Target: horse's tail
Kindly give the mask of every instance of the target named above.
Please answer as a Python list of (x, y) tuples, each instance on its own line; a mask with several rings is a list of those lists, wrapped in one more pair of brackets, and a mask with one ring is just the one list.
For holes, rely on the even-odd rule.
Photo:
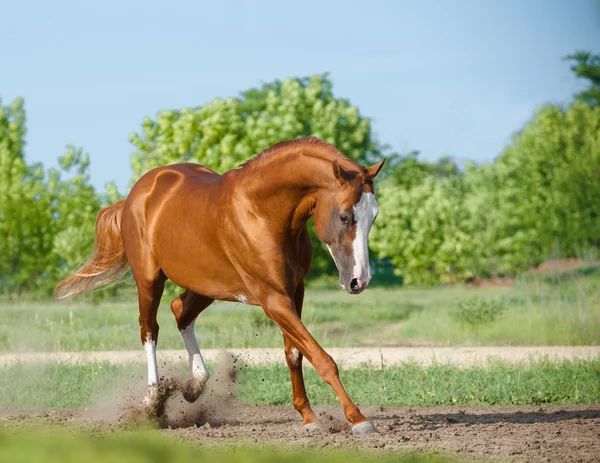
[(96, 222), (95, 241), (91, 258), (73, 274), (61, 282), (55, 289), (53, 294), (56, 299), (65, 299), (94, 289), (105, 285), (114, 284), (123, 277), (130, 267), (124, 249), (121, 232), (121, 219), (124, 207), (124, 199), (100, 211)]

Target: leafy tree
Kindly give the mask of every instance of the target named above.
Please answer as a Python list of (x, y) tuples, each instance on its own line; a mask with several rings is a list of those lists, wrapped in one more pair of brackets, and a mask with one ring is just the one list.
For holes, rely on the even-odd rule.
[(462, 173), (421, 163), (413, 156), (405, 157), (397, 164), (380, 190), (381, 213), (374, 227), (371, 242), (379, 257), (390, 258), (406, 282), (431, 284), (465, 279), (472, 275), (484, 276), (514, 274), (538, 264), (542, 260), (553, 257), (588, 257), (597, 255), (600, 241), (600, 105), (593, 108), (583, 102), (576, 102), (566, 109), (550, 105), (540, 108), (532, 119), (513, 139), (512, 143), (492, 162), (479, 167), (470, 163)]
[[(50, 290), (59, 281), (76, 268), (89, 257), (95, 234), (95, 221), (103, 202), (101, 198), (90, 183), (89, 170), (89, 155), (80, 148), (69, 145), (65, 154), (58, 159), (61, 170), (50, 169), (47, 180), (47, 193), (51, 202), (53, 214), (53, 245), (48, 274), (52, 276), (52, 280), (46, 289)], [(110, 197), (111, 202), (120, 198)], [(69, 177), (63, 178), (66, 173)]]
[[(150, 168), (180, 162), (194, 162), (202, 164), (220, 173), (236, 167), (278, 141), (313, 135), (332, 143), (349, 157), (361, 162), (372, 162), (379, 159), (381, 149), (373, 139), (369, 120), (361, 115), (357, 107), (353, 106), (345, 99), (334, 97), (332, 89), (332, 84), (326, 75), (316, 75), (311, 77), (290, 79), (265, 84), (261, 87), (245, 91), (237, 98), (219, 99), (200, 107), (161, 111), (154, 119), (147, 117), (143, 120), (141, 133), (132, 133), (130, 139), (137, 149), (132, 156), (133, 182)], [(334, 265), (325, 247), (316, 239), (311, 221), (310, 229), (314, 250), (312, 275), (334, 270)]]
[(397, 185), (401, 185), (405, 188), (410, 188), (421, 183), (430, 176), (441, 178), (450, 178), (460, 176), (460, 170), (454, 161), (450, 156), (443, 156), (437, 162), (431, 163), (418, 159), (419, 151), (414, 150), (405, 155), (401, 155), (395, 154), (389, 155), (384, 177), (392, 179)]
[[(93, 241), (95, 220), (101, 200), (89, 182), (89, 156), (80, 149), (69, 147), (67, 153), (60, 158), (61, 170), (51, 169), (46, 173), (40, 164), (26, 164), (23, 151), (25, 145), (26, 119), (23, 99), (17, 99), (7, 107), (0, 104), (0, 282), (5, 293), (18, 295), (26, 291), (42, 290), (48, 292), (65, 273), (72, 270), (85, 259)], [(64, 178), (73, 169), (74, 175)]]
[(511, 241), (510, 266), (516, 269), (526, 268), (548, 257), (583, 257), (597, 246), (597, 237), (600, 230), (598, 219), (600, 211), (599, 181), (600, 164), (598, 157), (600, 142), (600, 107), (592, 108), (587, 103), (577, 102), (566, 110), (550, 105), (541, 108), (508, 148), (499, 157), (494, 166), (501, 187), (497, 192), (499, 198), (498, 205), (504, 218), (503, 238)]
[(588, 80), (590, 84), (588, 88), (576, 95), (576, 99), (587, 103), (591, 106), (597, 106), (600, 102), (600, 54), (595, 55), (586, 51), (578, 51), (572, 55), (567, 56), (565, 59), (574, 62), (570, 69), (580, 78)]
[(407, 284), (434, 284), (440, 282), (454, 282), (463, 280), (472, 276), (469, 266), (469, 259), (472, 254), (472, 241), (465, 226), (468, 219), (468, 212), (462, 204), (462, 194), (459, 185), (447, 178), (440, 179), (432, 175), (424, 178), (422, 182), (406, 188), (390, 179), (381, 184), (379, 190), (380, 218), (375, 222), (371, 237), (372, 246), (380, 258), (389, 258)]
[(0, 105), (0, 257), (0, 280), (4, 288), (16, 292), (21, 292), (34, 284), (33, 277), (45, 270), (45, 258), (52, 249), (52, 239), (47, 233), (51, 226), (51, 216), (43, 182), (43, 171), (40, 165), (29, 166), (25, 163), (23, 152), (25, 143), (24, 139), (26, 131), (24, 103), (22, 99), (16, 99), (12, 104), (5, 106)]

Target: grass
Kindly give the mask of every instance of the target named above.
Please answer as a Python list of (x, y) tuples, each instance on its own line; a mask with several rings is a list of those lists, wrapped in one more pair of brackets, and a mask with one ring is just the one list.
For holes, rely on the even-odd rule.
[[(595, 361), (583, 361), (555, 363), (544, 361), (528, 365), (508, 365), (501, 362), (495, 362), (483, 367), (474, 367), (464, 370), (448, 365), (435, 365), (424, 367), (414, 364), (385, 368), (364, 368), (343, 370), (340, 375), (350, 394), (357, 403), (365, 405), (390, 406), (486, 405), (570, 405), (600, 403), (600, 358)], [(291, 405), (291, 385), (288, 371), (284, 367), (275, 365), (267, 368), (249, 369), (241, 378), (239, 399), (247, 403), (264, 405), (269, 404)], [(338, 404), (330, 387), (319, 379), (313, 369), (306, 371), (306, 385), (310, 400), (316, 404)]]
[(99, 434), (98, 430), (92, 433), (68, 427), (43, 431), (32, 429), (0, 429), (0, 463), (43, 462), (80, 463), (103, 463), (107, 461), (114, 463), (159, 463), (168, 462), (177, 463), (218, 461), (222, 463), (298, 463), (309, 461), (316, 463), (335, 462), (356, 463), (360, 462), (405, 463), (438, 463), (459, 461), (454, 457), (412, 452), (392, 453), (363, 451), (350, 453), (346, 451), (324, 450), (307, 450), (274, 448), (262, 448), (255, 444), (245, 444), (205, 446), (196, 446), (148, 431), (135, 431)]
[[(338, 289), (307, 289), (303, 318), (310, 331), (325, 346), (462, 345), (596, 345), (600, 343), (600, 267), (590, 269), (521, 278), (514, 287), (483, 289), (461, 287), (418, 289), (373, 287), (359, 296), (351, 296)], [(40, 302), (0, 303), (0, 351), (72, 351), (140, 349), (137, 305), (133, 293), (125, 291), (120, 300), (104, 302), (98, 305), (79, 300), (69, 303)], [(196, 330), (201, 347), (278, 347), (283, 345), (280, 332), (258, 307), (216, 302), (199, 317)], [(159, 348), (183, 348), (181, 337), (176, 328), (166, 297), (159, 311), (160, 336)]]
[[(435, 365), (424, 367), (413, 364), (382, 368), (367, 367), (356, 369), (341, 369), (340, 375), (348, 391), (355, 401), (362, 405), (389, 406), (484, 405), (575, 405), (600, 403), (600, 358), (593, 360), (564, 361), (559, 363), (544, 361), (529, 364), (509, 365), (497, 361), (486, 366), (461, 369), (447, 365)], [(22, 408), (74, 408), (89, 407), (99, 396), (110, 397), (117, 385), (144, 383), (145, 369), (144, 365), (118, 365), (94, 362), (82, 364), (19, 364), (0, 368), (0, 406)], [(291, 405), (291, 387), (288, 369), (283, 366), (276, 365), (261, 367), (243, 367), (238, 376), (238, 400), (243, 403), (261, 405)], [(313, 369), (305, 368), (306, 390), (313, 404), (338, 404), (330, 387), (321, 380)]]

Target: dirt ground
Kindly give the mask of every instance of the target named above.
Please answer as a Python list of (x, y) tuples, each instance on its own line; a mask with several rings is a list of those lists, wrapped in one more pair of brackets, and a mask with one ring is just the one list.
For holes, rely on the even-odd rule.
[[(186, 382), (173, 371), (162, 377), (152, 423), (162, 432), (197, 445), (212, 445), (249, 443), (260, 446), (286, 446), (318, 449), (367, 450), (382, 452), (434, 451), (452, 454), (466, 460), (585, 462), (600, 461), (600, 405), (573, 407), (481, 407), (455, 406), (431, 407), (360, 407), (364, 414), (371, 419), (381, 433), (364, 437), (355, 437), (339, 406), (314, 406), (315, 411), (328, 431), (323, 433), (310, 433), (302, 428), (299, 414), (290, 406), (251, 406), (237, 403), (235, 357), (221, 352), (217, 368), (199, 398), (192, 404), (184, 400), (183, 391), (187, 389)], [(0, 408), (0, 428), (27, 425), (43, 428), (53, 425), (86, 425), (93, 433), (148, 424), (147, 410), (142, 408), (141, 399), (147, 390), (141, 381), (128, 381), (102, 397), (94, 398), (91, 408), (83, 410), (19, 410)]]
[[(319, 449), (394, 451), (437, 451), (472, 460), (584, 462), (600, 461), (600, 406), (570, 407), (467, 407), (463, 406), (422, 408), (363, 408), (363, 412), (376, 424), (381, 434), (359, 438), (354, 436), (344, 420), (339, 407), (323, 406), (315, 407), (316, 412), (330, 429), (328, 434), (310, 434), (301, 428), (299, 416), (292, 407), (232, 405), (216, 416), (200, 418), (196, 423), (186, 427), (168, 428), (159, 431), (198, 445), (209, 445), (246, 442), (261, 446), (285, 446)], [(86, 424), (97, 431), (103, 427), (122, 426), (116, 422), (99, 421), (95, 410), (69, 410), (29, 411), (0, 409), (0, 426), (28, 424)]]

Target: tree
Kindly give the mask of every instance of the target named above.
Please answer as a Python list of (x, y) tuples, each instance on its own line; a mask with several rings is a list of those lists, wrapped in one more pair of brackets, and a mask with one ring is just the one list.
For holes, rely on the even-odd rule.
[(589, 252), (595, 252), (600, 225), (598, 221), (600, 210), (599, 184), (600, 180), (600, 165), (598, 155), (600, 147), (600, 107), (593, 108), (582, 102), (575, 102), (567, 110), (550, 104), (540, 108), (534, 117), (515, 138), (512, 144), (501, 153), (494, 166), (498, 181), (502, 186), (498, 191), (498, 206), (504, 218), (504, 228), (502, 235), (511, 242), (510, 267), (522, 269), (535, 264), (548, 257), (582, 257)]
[(45, 256), (52, 250), (52, 239), (47, 233), (51, 226), (51, 214), (43, 183), (43, 171), (40, 165), (28, 166), (25, 162), (23, 152), (26, 132), (24, 103), (22, 99), (17, 99), (7, 106), (2, 106), (0, 100), (0, 257), (0, 280), (4, 288), (14, 292), (21, 292), (34, 284), (33, 278), (45, 270)]
[(463, 280), (472, 276), (512, 275), (536, 265), (547, 258), (577, 257), (597, 257), (600, 245), (600, 105), (593, 108), (579, 100), (566, 109), (551, 105), (542, 106), (494, 162), (479, 167), (468, 163), (464, 172), (458, 172), (444, 160), (437, 165), (419, 162), (414, 155), (400, 158), (379, 190), (381, 214), (374, 226), (371, 242), (379, 257), (390, 259), (406, 282), (433, 284), (441, 282)]
[(472, 276), (469, 266), (471, 261), (473, 244), (467, 228), (468, 212), (464, 206), (460, 184), (449, 179), (428, 175), (420, 183), (408, 186), (398, 185), (393, 179), (389, 179), (381, 184), (379, 190), (380, 215), (375, 223), (371, 236), (372, 247), (380, 258), (389, 258), (406, 284), (435, 284), (441, 282), (451, 282), (462, 281)]
[[(7, 106), (0, 105), (0, 282), (5, 293), (19, 295), (26, 291), (50, 291), (64, 273), (71, 271), (86, 258), (93, 241), (95, 219), (100, 206), (101, 200), (89, 182), (89, 156), (80, 149), (69, 147), (66, 154), (60, 158), (61, 170), (51, 169), (46, 173), (41, 164), (27, 164), (24, 157), (26, 126), (26, 117), (23, 100), (19, 98)], [(74, 174), (66, 177), (72, 169)]]
[[(236, 167), (278, 141), (313, 135), (332, 143), (349, 157), (360, 162), (373, 162), (381, 158), (381, 147), (374, 141), (369, 120), (361, 115), (357, 107), (351, 105), (347, 99), (334, 97), (331, 82), (326, 75), (316, 75), (311, 77), (288, 79), (265, 84), (261, 87), (245, 91), (237, 98), (219, 99), (200, 107), (161, 111), (154, 119), (147, 117), (143, 120), (141, 133), (132, 133), (130, 140), (137, 149), (132, 156), (133, 182), (151, 168), (179, 162), (194, 162), (202, 164), (220, 173)], [(309, 226), (315, 251), (311, 275), (333, 271), (335, 267), (324, 245), (316, 239), (311, 221)]]
[(600, 54), (596, 55), (586, 51), (578, 51), (564, 58), (575, 63), (571, 65), (571, 70), (575, 73), (577, 77), (589, 80), (590, 86), (575, 96), (577, 100), (583, 101), (587, 103), (592, 107), (597, 106), (600, 102)]
[[(53, 277), (45, 289), (49, 291), (62, 279), (69, 274), (88, 258), (95, 235), (95, 223), (97, 215), (103, 203), (102, 199), (96, 192), (94, 187), (90, 184), (89, 169), (89, 155), (80, 148), (69, 145), (65, 154), (59, 158), (60, 171), (55, 169), (50, 169), (47, 176), (47, 186), (46, 193), (50, 199), (53, 215), (52, 227), (53, 243), (52, 252), (49, 258), (50, 264), (47, 273)], [(120, 198), (110, 197), (111, 202)]]

